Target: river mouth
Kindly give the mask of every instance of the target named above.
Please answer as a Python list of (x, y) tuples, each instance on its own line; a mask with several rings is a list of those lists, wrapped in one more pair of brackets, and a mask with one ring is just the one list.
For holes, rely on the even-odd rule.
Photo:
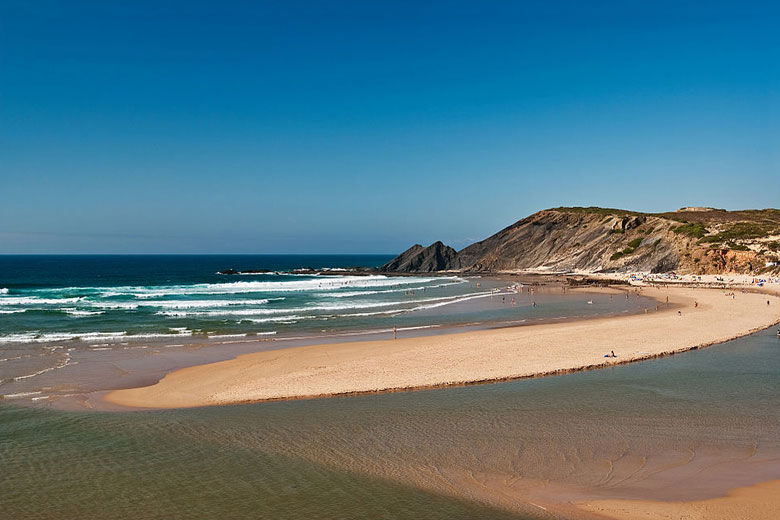
[[(706, 349), (608, 369), (547, 378), (419, 392), (177, 410), (124, 413), (83, 413), (0, 405), (5, 453), (3, 492), (5, 513), (17, 518), (89, 517), (97, 503), (112, 517), (157, 518), (160, 510), (179, 517), (206, 517), (231, 501), (235, 517), (248, 517), (257, 510), (283, 519), (290, 508), (311, 512), (314, 518), (332, 518), (335, 510), (348, 510), (356, 518), (390, 506), (396, 518), (417, 517), (546, 517), (544, 511), (578, 497), (604, 497), (687, 500), (723, 495), (730, 489), (772, 478), (780, 459), (777, 338), (768, 330)], [(363, 489), (380, 494), (380, 502), (362, 501)], [(149, 500), (124, 499), (143, 495)], [(47, 496), (44, 503), (32, 499)]]

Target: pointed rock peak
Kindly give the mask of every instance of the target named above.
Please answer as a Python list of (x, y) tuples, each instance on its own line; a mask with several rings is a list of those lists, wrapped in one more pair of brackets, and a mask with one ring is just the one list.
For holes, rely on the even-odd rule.
[(452, 248), (442, 243), (440, 240), (427, 247), (423, 247), (418, 244), (410, 248), (380, 268), (381, 271), (390, 272), (430, 272), (455, 269), (460, 267), (457, 257), (457, 252)]

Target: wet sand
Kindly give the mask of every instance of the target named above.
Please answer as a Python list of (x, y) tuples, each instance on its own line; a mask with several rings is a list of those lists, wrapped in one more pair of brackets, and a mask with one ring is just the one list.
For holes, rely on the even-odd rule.
[[(139, 408), (182, 408), (284, 399), (294, 399), (443, 387), (557, 374), (652, 358), (723, 342), (774, 325), (780, 317), (780, 298), (763, 294), (737, 293), (733, 299), (721, 290), (670, 288), (644, 288), (642, 294), (658, 300), (660, 309), (651, 308), (644, 314), (552, 324), (533, 325), (418, 338), (317, 345), (242, 355), (232, 360), (175, 370), (152, 386), (112, 391), (104, 399), (115, 405)], [(593, 298), (626, 297), (608, 290)], [(618, 358), (603, 357), (614, 350)]]
[(636, 500), (599, 500), (577, 504), (582, 510), (598, 514), (604, 518), (624, 520), (731, 520), (740, 518), (755, 520), (773, 520), (780, 517), (780, 480), (773, 480), (752, 486), (732, 490), (728, 496), (699, 501), (681, 502), (667, 502)]

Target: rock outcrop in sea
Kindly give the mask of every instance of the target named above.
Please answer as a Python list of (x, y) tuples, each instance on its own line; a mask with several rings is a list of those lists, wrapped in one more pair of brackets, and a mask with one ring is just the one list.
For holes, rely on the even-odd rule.
[(440, 241), (438, 241), (425, 248), (421, 244), (416, 244), (405, 251), (391, 261), (380, 268), (381, 271), (392, 272), (430, 272), (452, 270), (461, 268), (458, 258), (458, 253), (451, 247), (447, 246)]

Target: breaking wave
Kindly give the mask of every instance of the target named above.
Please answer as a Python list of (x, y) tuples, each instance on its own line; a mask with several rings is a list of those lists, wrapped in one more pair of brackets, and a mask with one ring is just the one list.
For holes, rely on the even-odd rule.
[(0, 343), (39, 343), (63, 341), (68, 341), (78, 339), (85, 341), (91, 341), (102, 340), (106, 341), (136, 339), (171, 338), (179, 336), (191, 336), (191, 331), (164, 334), (166, 333), (132, 334), (125, 331), (119, 332), (88, 332), (84, 333), (70, 332), (60, 332), (44, 333), (44, 334), (32, 332), (4, 335), (0, 335)]
[(158, 286), (83, 287), (71, 287), (55, 289), (47, 291), (67, 294), (94, 295), (107, 298), (122, 296), (130, 296), (138, 298), (151, 298), (168, 296), (207, 295), (280, 292), (295, 292), (319, 290), (324, 291), (338, 290), (344, 288), (363, 288), (405, 286), (444, 280), (462, 280), (456, 277), (407, 277), (403, 278), (380, 275), (356, 276), (307, 276), (302, 279), (292, 279), (296, 275), (287, 275), (283, 281), (242, 281), (219, 283), (209, 283), (182, 285)]
[[(215, 310), (200, 310), (190, 311), (186, 310), (158, 311), (157, 315), (179, 318), (196, 317), (219, 317), (268, 315), (290, 313), (305, 313), (326, 311), (331, 312), (393, 307), (400, 307), (392, 312), (408, 312), (425, 309), (439, 307), (472, 299), (490, 296), (490, 291), (466, 296), (459, 296), (419, 299), (412, 301), (396, 301), (311, 305), (302, 307), (286, 308), (223, 309)], [(413, 307), (402, 307), (417, 304)], [(418, 304), (425, 302), (422, 306)]]

